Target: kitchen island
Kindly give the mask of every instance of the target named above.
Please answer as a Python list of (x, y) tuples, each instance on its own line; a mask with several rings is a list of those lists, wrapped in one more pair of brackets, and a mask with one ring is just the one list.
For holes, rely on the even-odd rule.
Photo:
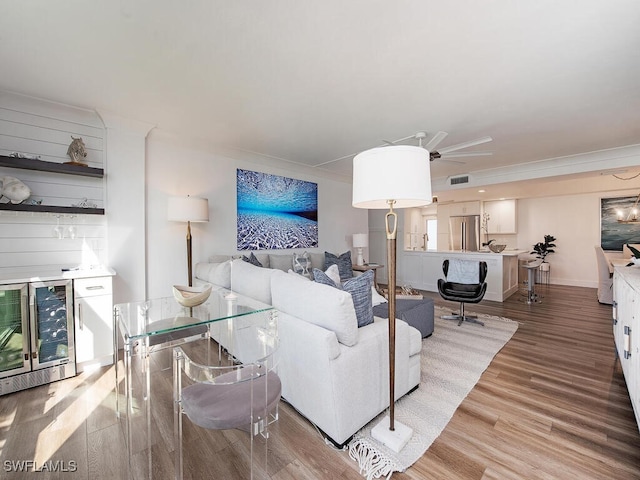
[(467, 251), (433, 250), (404, 250), (398, 252), (398, 258), (397, 281), (398, 285), (410, 285), (414, 288), (434, 292), (438, 291), (437, 283), (439, 278), (443, 278), (442, 265), (444, 260), (454, 258), (487, 262), (488, 271), (486, 280), (487, 290), (483, 299), (502, 302), (518, 290), (518, 256), (522, 254), (529, 254), (528, 250), (511, 249), (498, 253), (487, 251), (472, 252)]

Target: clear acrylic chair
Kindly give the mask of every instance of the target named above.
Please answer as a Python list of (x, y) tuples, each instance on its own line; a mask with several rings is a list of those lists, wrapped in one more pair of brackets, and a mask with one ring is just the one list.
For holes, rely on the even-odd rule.
[[(257, 478), (266, 474), (268, 451), (269, 425), (278, 420), (278, 411), (281, 392), (281, 382), (276, 372), (277, 362), (277, 339), (264, 332), (258, 332), (254, 339), (257, 343), (263, 355), (250, 363), (222, 366), (218, 364), (214, 366), (196, 363), (185, 353), (182, 347), (175, 347), (173, 359), (174, 433), (175, 463), (175, 479), (183, 479), (183, 414), (187, 416), (192, 423), (203, 428), (216, 430), (239, 429), (249, 433), (250, 471), (249, 478)], [(260, 436), (260, 448), (258, 448), (257, 437)]]

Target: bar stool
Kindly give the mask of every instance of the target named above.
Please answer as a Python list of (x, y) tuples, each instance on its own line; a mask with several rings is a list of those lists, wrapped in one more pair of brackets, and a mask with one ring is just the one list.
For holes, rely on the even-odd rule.
[(527, 299), (526, 302), (527, 304), (538, 303), (540, 302), (536, 293), (535, 292), (535, 288), (536, 272), (539, 268), (542, 263), (542, 259), (539, 259), (524, 265), (528, 272)]

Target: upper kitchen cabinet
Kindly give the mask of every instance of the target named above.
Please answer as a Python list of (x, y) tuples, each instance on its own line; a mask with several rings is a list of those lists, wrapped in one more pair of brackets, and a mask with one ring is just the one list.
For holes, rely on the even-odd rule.
[(474, 202), (461, 202), (459, 203), (455, 202), (449, 205), (449, 216), (480, 215), (480, 204), (479, 200)]
[(488, 230), (487, 234), (513, 234), (517, 233), (517, 225), (516, 210), (517, 205), (515, 199), (510, 200), (488, 201), (484, 202), (484, 213), (489, 214), (489, 219), (487, 223)]

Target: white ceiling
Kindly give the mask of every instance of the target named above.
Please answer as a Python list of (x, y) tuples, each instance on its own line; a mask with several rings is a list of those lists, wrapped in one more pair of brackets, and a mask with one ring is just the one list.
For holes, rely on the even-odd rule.
[[(493, 156), (460, 158), (466, 163), (432, 162), (432, 178), (442, 180), (449, 176), (497, 169), (558, 158), (640, 143), (640, 3), (636, 0), (399, 0), (264, 0), (258, 1), (180, 0), (5, 0), (0, 3), (0, 88), (82, 107), (113, 112), (120, 116), (153, 124), (161, 130), (204, 140), (208, 143), (311, 166), (342, 175), (351, 175), (351, 154), (425, 130), (431, 136), (441, 130), (450, 133), (440, 148), (489, 135), (493, 142), (463, 151), (493, 151)], [(623, 165), (640, 165), (640, 155), (627, 155)], [(606, 161), (601, 162), (582, 171), (610, 168)]]

